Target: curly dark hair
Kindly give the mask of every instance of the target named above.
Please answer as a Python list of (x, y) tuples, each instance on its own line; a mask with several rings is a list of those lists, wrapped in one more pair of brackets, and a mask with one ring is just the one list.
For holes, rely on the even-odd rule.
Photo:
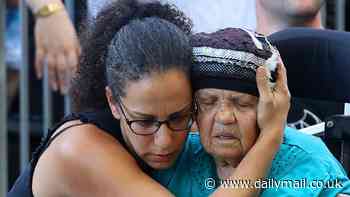
[(191, 33), (192, 25), (191, 20), (188, 18), (174, 6), (158, 2), (146, 3), (141, 3), (136, 0), (119, 0), (110, 3), (99, 13), (92, 25), (86, 24), (82, 35), (80, 36), (82, 45), (82, 54), (80, 58), (80, 64), (77, 74), (73, 80), (70, 92), (72, 99), (72, 105), (73, 111), (91, 111), (108, 107), (108, 103), (105, 94), (105, 88), (107, 84), (111, 88), (114, 96), (125, 96), (125, 82), (137, 81), (154, 72), (163, 72), (173, 68), (181, 70), (190, 78), (190, 71), (192, 50), (188, 37)]

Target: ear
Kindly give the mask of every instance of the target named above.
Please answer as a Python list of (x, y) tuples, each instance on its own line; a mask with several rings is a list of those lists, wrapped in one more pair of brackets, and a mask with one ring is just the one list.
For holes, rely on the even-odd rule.
[(116, 103), (113, 97), (112, 91), (107, 85), (105, 88), (106, 99), (107, 98), (110, 109), (114, 117), (119, 120), (120, 118), (120, 114), (119, 107)]

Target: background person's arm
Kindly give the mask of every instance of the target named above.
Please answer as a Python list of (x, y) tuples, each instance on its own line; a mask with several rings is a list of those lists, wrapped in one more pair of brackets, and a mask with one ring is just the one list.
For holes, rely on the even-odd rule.
[(49, 75), (49, 81), (50, 85), (53, 90), (60, 90), (62, 94), (66, 93), (68, 89), (69, 83), (77, 69), (80, 52), (80, 46), (76, 31), (61, 0), (26, 0), (29, 6), (34, 14), (38, 13), (43, 8), (48, 5), (54, 5), (61, 8), (53, 12), (47, 16), (40, 17), (36, 17), (35, 32), (35, 37), (36, 53), (35, 62), (36, 74), (38, 78), (41, 78), (43, 74), (43, 67), (46, 59), (48, 65)]
[(49, 3), (62, 3), (62, 1), (60, 0), (26, 0), (27, 3), (33, 13), (37, 13), (38, 10), (43, 7)]

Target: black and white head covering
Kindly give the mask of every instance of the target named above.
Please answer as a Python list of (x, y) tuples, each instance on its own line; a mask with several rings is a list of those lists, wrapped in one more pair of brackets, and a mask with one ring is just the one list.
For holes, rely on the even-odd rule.
[(273, 86), (275, 81), (274, 75), (279, 58), (279, 53), (264, 36), (255, 33), (251, 31), (239, 28), (228, 28), (212, 33), (201, 33), (193, 35), (191, 39), (191, 43), (193, 47), (192, 83), (195, 90), (206, 88), (227, 89), (246, 93), (258, 96), (258, 91), (256, 83), (256, 71), (259, 66), (266, 66), (270, 72), (270, 85)]

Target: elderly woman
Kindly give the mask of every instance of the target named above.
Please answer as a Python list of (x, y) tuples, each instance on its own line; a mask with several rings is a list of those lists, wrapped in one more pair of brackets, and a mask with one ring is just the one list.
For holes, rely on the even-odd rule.
[[(215, 160), (218, 175), (220, 179), (227, 179), (246, 154), (257, 141), (260, 132), (264, 132), (277, 127), (284, 128), (281, 119), (285, 120), (285, 116), (279, 116), (279, 112), (288, 110), (287, 105), (276, 105), (277, 101), (283, 99), (289, 93), (285, 83), (280, 83), (287, 80), (285, 75), (278, 74), (276, 83), (276, 73), (280, 73), (285, 68), (280, 64), (275, 68), (279, 57), (278, 53), (264, 37), (242, 29), (229, 28), (209, 34), (202, 33), (193, 36), (192, 43), (194, 47), (193, 86), (198, 107), (197, 122), (200, 132), (201, 141), (205, 149)], [(248, 183), (262, 189), (262, 196), (335, 196), (341, 193), (350, 194), (350, 182), (342, 167), (319, 138), (308, 136), (290, 128), (285, 128), (283, 142), (273, 161), (267, 180)], [(265, 103), (265, 107), (275, 110), (276, 115), (261, 117), (261, 111), (265, 110), (260, 103)], [(264, 76), (269, 76), (269, 83), (256, 83), (255, 79), (265, 81)], [(259, 91), (264, 89), (270, 89), (273, 91)]]

